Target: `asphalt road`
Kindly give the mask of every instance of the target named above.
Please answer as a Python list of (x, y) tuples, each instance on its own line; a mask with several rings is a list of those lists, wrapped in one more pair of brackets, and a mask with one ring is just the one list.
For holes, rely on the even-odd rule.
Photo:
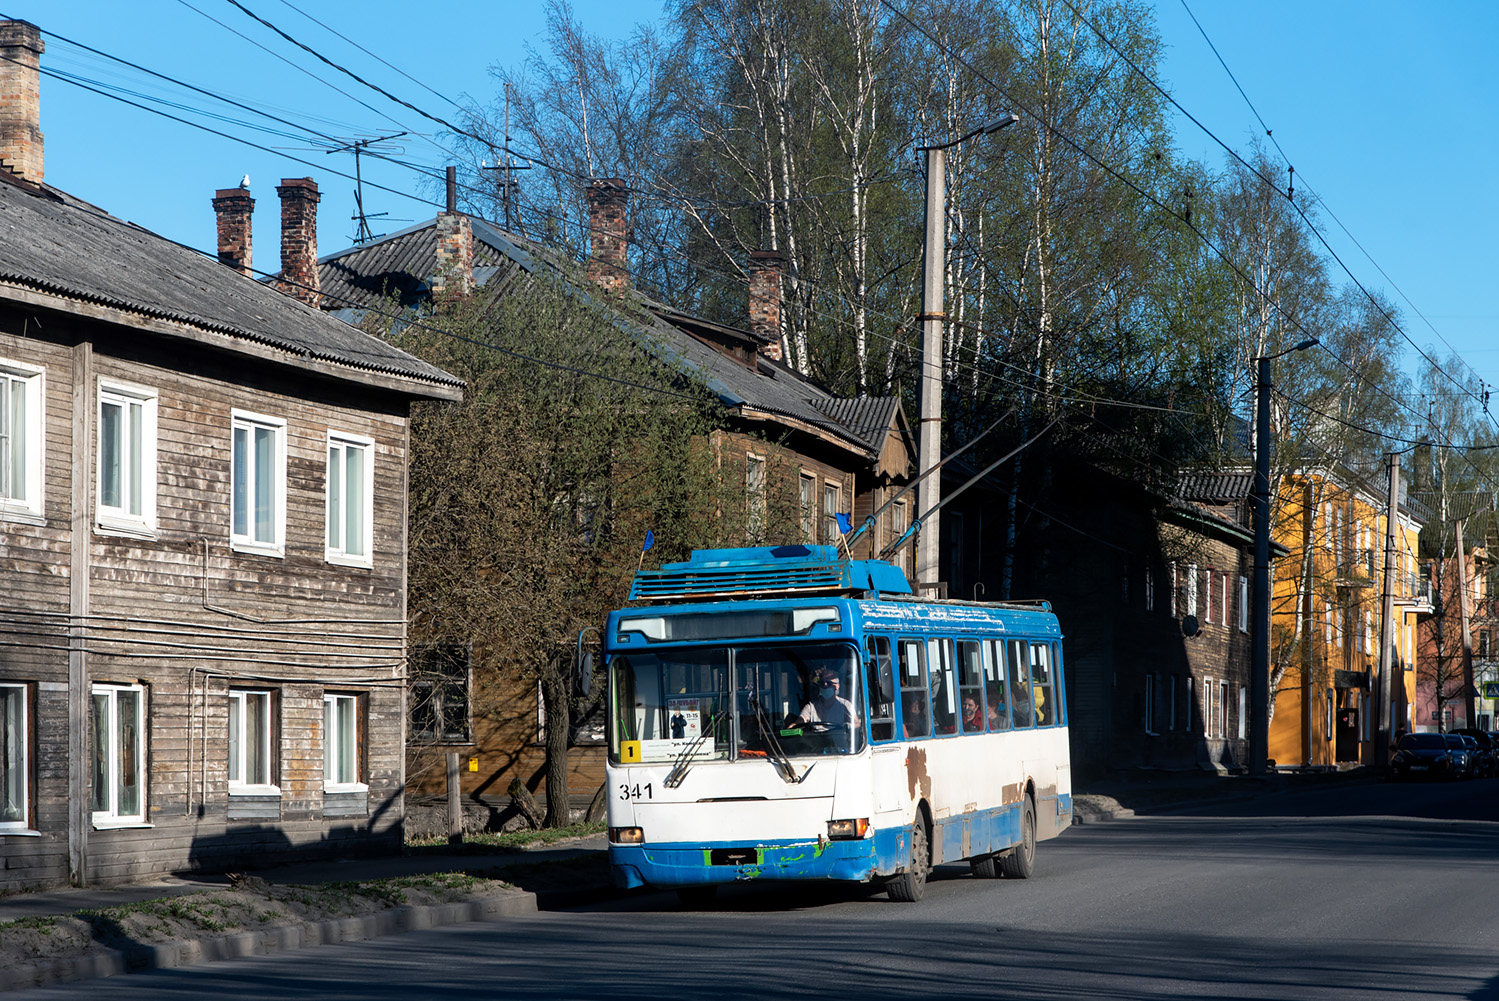
[(1268, 797), (1078, 828), (1041, 846), (1035, 878), (1028, 881), (975, 881), (963, 867), (940, 867), (921, 904), (899, 905), (868, 891), (820, 886), (729, 888), (710, 911), (682, 912), (670, 894), (633, 896), (585, 908), (178, 970), (15, 992), (9, 998), (201, 998), (273, 999), (708, 998), (1269, 998), (1499, 999), (1499, 779), (1429, 786), (1365, 784), (1285, 797)]

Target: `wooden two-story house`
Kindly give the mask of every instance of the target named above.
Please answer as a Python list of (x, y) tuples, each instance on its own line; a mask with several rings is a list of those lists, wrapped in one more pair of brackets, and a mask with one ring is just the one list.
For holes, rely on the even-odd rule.
[[(417, 398), (459, 399), (463, 386), (450, 375), (353, 328), (297, 297), (249, 278), (249, 237), (223, 239), (225, 266), (44, 184), (37, 76), (43, 45), (34, 25), (0, 22), (0, 661), (0, 893), (48, 885), (106, 884), (153, 873), (398, 848), (403, 820), (406, 476), (409, 405)], [(286, 247), (294, 255), (314, 252), (315, 185), (294, 179), (282, 184)], [(220, 200), (248, 204), (249, 192), (230, 188)]]

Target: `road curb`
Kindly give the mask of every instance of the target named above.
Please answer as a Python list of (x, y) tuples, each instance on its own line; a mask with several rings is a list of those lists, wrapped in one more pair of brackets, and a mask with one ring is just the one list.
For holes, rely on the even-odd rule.
[(108, 950), (0, 971), (0, 990), (11, 990), (193, 965), (351, 941), (358, 941), (462, 923), (532, 914), (538, 910), (535, 893), (523, 892), (428, 905), (409, 905), (364, 915), (280, 926), (230, 935), (138, 946), (124, 950)]

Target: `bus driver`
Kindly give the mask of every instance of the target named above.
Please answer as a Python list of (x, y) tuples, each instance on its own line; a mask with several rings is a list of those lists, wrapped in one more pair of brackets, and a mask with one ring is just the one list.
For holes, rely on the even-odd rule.
[(799, 714), (805, 722), (820, 722), (834, 726), (851, 727), (855, 717), (854, 707), (849, 700), (841, 697), (840, 692), (841, 683), (837, 671), (825, 670), (821, 673), (819, 694), (802, 707)]

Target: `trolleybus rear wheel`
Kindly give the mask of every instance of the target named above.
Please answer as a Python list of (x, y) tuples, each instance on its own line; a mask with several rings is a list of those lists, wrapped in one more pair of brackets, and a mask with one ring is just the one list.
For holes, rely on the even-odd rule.
[(924, 819), (918, 816), (913, 826), (911, 836), (911, 861), (908, 871), (892, 877), (886, 885), (888, 895), (891, 900), (903, 902), (917, 902), (923, 896), (930, 864), (927, 833)]
[(1001, 871), (1006, 878), (1021, 879), (1029, 878), (1033, 874), (1036, 848), (1036, 815), (1033, 799), (1028, 794), (1024, 804), (1021, 822), (1021, 841), (1006, 855), (1000, 859)]
[(975, 878), (988, 879), (998, 879), (1001, 874), (998, 860), (995, 856), (992, 855), (970, 861), (971, 873)]

